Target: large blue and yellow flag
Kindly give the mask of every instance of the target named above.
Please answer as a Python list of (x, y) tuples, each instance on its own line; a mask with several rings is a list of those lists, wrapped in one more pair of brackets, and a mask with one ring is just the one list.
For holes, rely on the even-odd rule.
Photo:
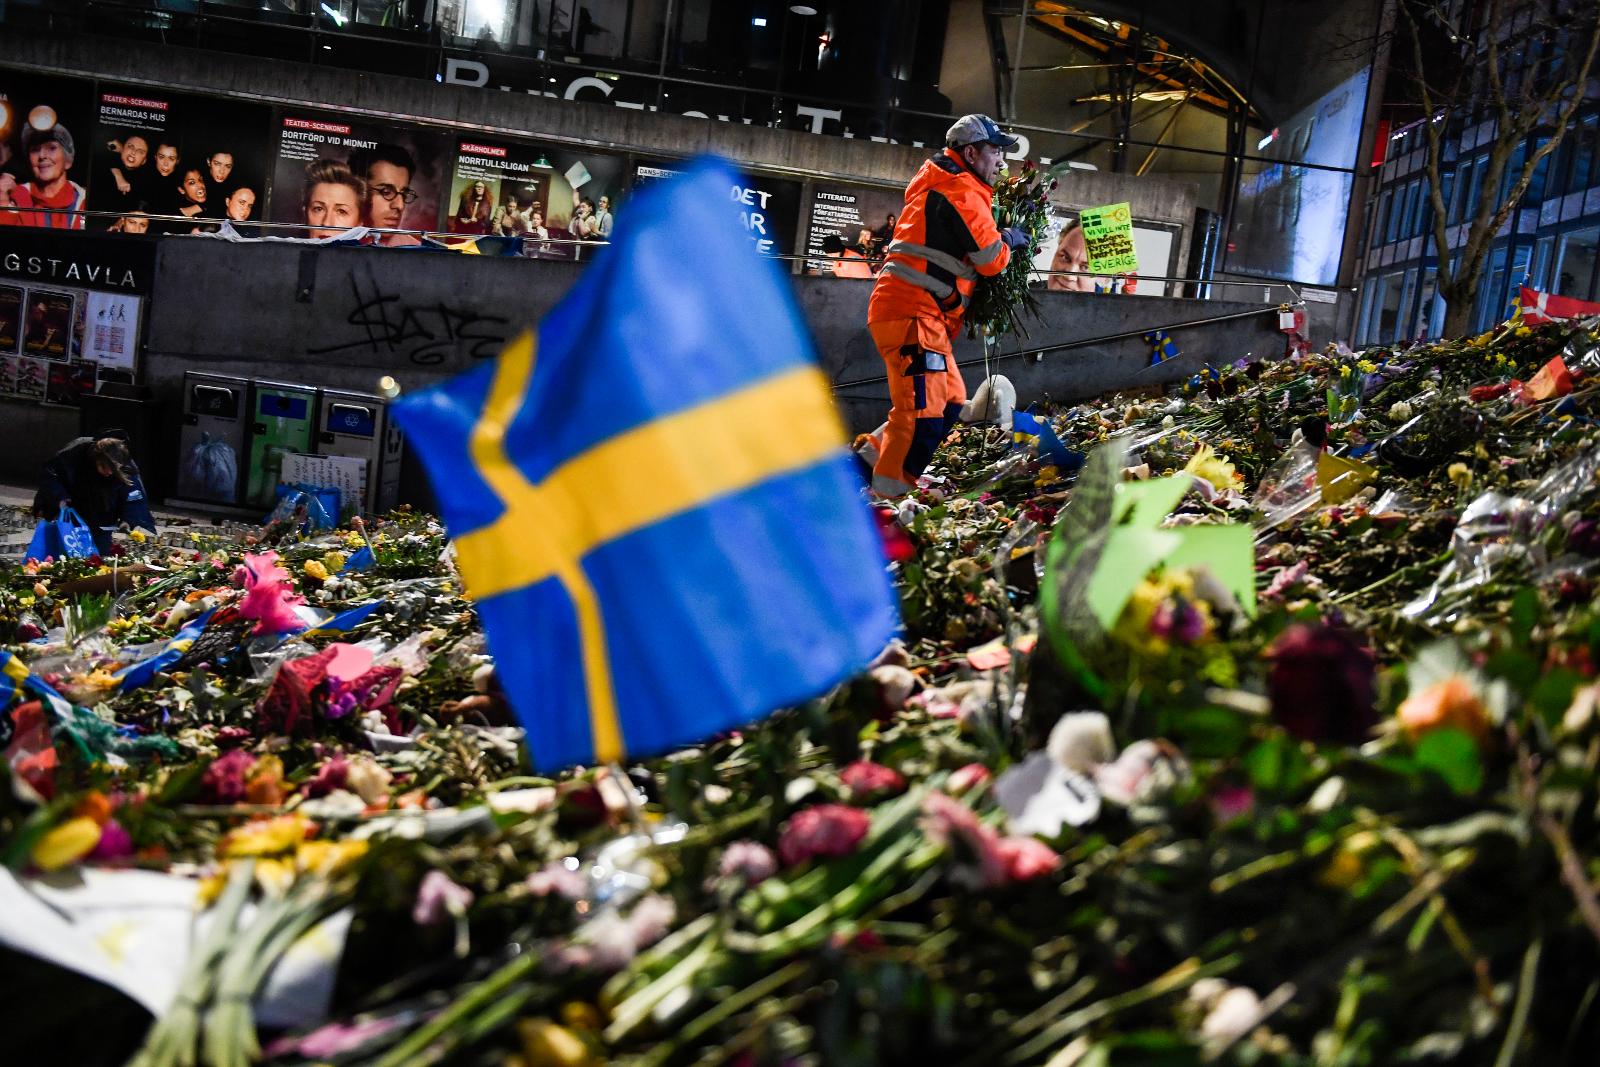
[(698, 741), (818, 694), (865, 666), (897, 629), (896, 601), (826, 383), (787, 283), (776, 265), (756, 254), (729, 195), (739, 179), (724, 163), (706, 161), (635, 196), (607, 248), (536, 331), (513, 342), (496, 361), (396, 403), (396, 416), (429, 470), (469, 594), (475, 599), (503, 686), (527, 730), (535, 764), (543, 769), (655, 753)]

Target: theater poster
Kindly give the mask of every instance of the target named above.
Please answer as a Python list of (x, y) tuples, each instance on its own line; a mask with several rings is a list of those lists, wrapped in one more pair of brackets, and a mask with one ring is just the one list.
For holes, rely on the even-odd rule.
[[(229, 220), (241, 228), (260, 221), (265, 205), (266, 182), (272, 163), (271, 112), (265, 105), (172, 92), (146, 86), (120, 86), (102, 82), (95, 100), (94, 153), (91, 162), (89, 200), (92, 210), (110, 213), (92, 220), (89, 228), (119, 232), (192, 232), (207, 229), (206, 221)], [(196, 221), (191, 226), (180, 221), (149, 223), (142, 215), (179, 216)]]
[(813, 188), (808, 206), (806, 222), (805, 254), (810, 257), (801, 265), (804, 274), (843, 277), (871, 277), (873, 261), (879, 260), (891, 239), (904, 200), (903, 191), (852, 185), (820, 185)]
[(23, 314), (24, 291), (21, 287), (5, 285), (0, 285), (0, 354), (15, 354), (18, 350), (22, 333), (21, 326)]
[[(763, 255), (785, 255), (793, 253), (798, 223), (801, 183), (740, 172), (737, 182), (729, 188), (729, 199), (739, 207), (746, 234)], [(635, 170), (635, 186), (641, 186), (681, 173), (684, 168), (683, 162), (640, 163)]]
[[(445, 134), (411, 126), (367, 120), (339, 114), (285, 109), (279, 116), (269, 221), (299, 225), (293, 236), (324, 238), (358, 225), (393, 230), (434, 231), (438, 225), (442, 201), (447, 196), (448, 170), (453, 143)], [(415, 235), (392, 233), (375, 238), (381, 244), (416, 244), (421, 240)]]
[(0, 69), (0, 176), (4, 204), (22, 209), (9, 217), (13, 225), (81, 229), (85, 226), (83, 215), (53, 213), (86, 210), (88, 178), (93, 147), (91, 115), (92, 82)]
[(66, 361), (69, 357), (75, 302), (73, 294), (48, 290), (30, 289), (25, 296), (24, 329), (24, 352), (29, 355), (52, 360)]

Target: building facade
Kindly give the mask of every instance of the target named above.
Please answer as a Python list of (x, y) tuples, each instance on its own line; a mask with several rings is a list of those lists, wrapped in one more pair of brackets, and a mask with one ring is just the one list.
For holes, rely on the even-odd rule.
[[(1583, 101), (1555, 151), (1539, 162), (1526, 191), (1492, 241), (1479, 282), (1472, 332), (1480, 332), (1505, 319), (1521, 284), (1542, 292), (1589, 300), (1600, 298), (1597, 252), (1600, 242), (1600, 79), (1590, 78)], [(1370, 203), (1361, 248), (1362, 281), (1353, 334), (1357, 344), (1389, 344), (1441, 337), (1447, 306), (1436, 290), (1439, 260), (1430, 192), (1423, 118), (1392, 131)], [(1471, 208), (1480, 198), (1497, 127), (1486, 101), (1453, 117), (1444, 131), (1440, 171), (1451, 266), (1459, 263)], [(1513, 148), (1495, 201), (1502, 204), (1530, 156), (1551, 140), (1548, 123)]]

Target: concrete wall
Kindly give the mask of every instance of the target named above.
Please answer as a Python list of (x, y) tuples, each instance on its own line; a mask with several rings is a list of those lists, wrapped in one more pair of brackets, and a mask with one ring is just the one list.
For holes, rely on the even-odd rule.
[[(284, 244), (242, 246), (207, 240), (172, 240), (161, 244), (145, 362), (145, 380), (176, 410), (183, 373), (193, 369), (373, 392), (381, 375), (393, 375), (404, 389), (415, 389), (493, 355), (502, 343), (546, 314), (569, 289), (583, 267), (563, 263), (356, 248), (308, 248)], [(1009, 339), (998, 345), (996, 370), (1014, 379), (1022, 404), (1037, 398), (1077, 399), (1117, 388), (1160, 384), (1187, 377), (1208, 362), (1275, 355), (1283, 349), (1274, 321), (1259, 305), (1041, 292), (1042, 315), (1022, 343)], [(864, 326), (871, 282), (795, 276), (793, 284), (830, 380), (837, 384), (882, 378), (882, 364)], [(1150, 348), (1139, 336), (1068, 349), (1035, 359), (1006, 357), (1024, 345), (1057, 344), (1242, 312), (1257, 312), (1253, 317), (1216, 325), (1171, 331), (1183, 356), (1147, 373)], [(874, 427), (887, 409), (887, 389), (881, 379), (838, 388), (839, 410), (852, 433)], [(957, 345), (958, 360), (982, 364), (980, 344), (963, 338)], [(405, 481), (415, 494), (421, 485), (413, 470)], [(982, 370), (967, 370), (967, 379), (975, 387)]]

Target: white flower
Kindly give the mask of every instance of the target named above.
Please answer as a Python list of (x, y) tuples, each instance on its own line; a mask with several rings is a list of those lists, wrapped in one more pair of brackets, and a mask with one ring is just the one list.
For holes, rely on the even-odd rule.
[(1409, 402), (1401, 400), (1394, 403), (1388, 410), (1388, 417), (1391, 421), (1399, 423), (1407, 421), (1413, 417), (1413, 409)]
[(488, 794), (487, 801), (491, 810), (497, 813), (533, 814), (551, 809), (556, 805), (558, 798), (557, 790), (553, 787), (532, 787), (521, 789), (504, 790)]
[(1102, 712), (1081, 712), (1064, 715), (1051, 731), (1046, 749), (1055, 763), (1065, 769), (1082, 773), (1090, 773), (1099, 765), (1110, 762), (1116, 756), (1116, 748), (1107, 717)]
[(900, 709), (919, 684), (918, 678), (907, 667), (896, 665), (884, 665), (872, 668), (870, 675), (880, 688), (882, 700), (885, 707), (894, 710)]
[(1232, 987), (1220, 995), (1200, 1025), (1201, 1036), (1210, 1042), (1230, 1043), (1249, 1031), (1261, 1020), (1261, 1001), (1253, 991), (1245, 987)]
[(1189, 776), (1188, 766), (1181, 755), (1167, 743), (1142, 739), (1131, 745), (1114, 762), (1095, 768), (1094, 779), (1102, 795), (1108, 800), (1123, 806), (1148, 803), (1159, 798)]
[(346, 777), (346, 787), (359, 796), (366, 805), (374, 806), (387, 802), (392, 775), (388, 770), (369, 757), (358, 756), (350, 761)]

